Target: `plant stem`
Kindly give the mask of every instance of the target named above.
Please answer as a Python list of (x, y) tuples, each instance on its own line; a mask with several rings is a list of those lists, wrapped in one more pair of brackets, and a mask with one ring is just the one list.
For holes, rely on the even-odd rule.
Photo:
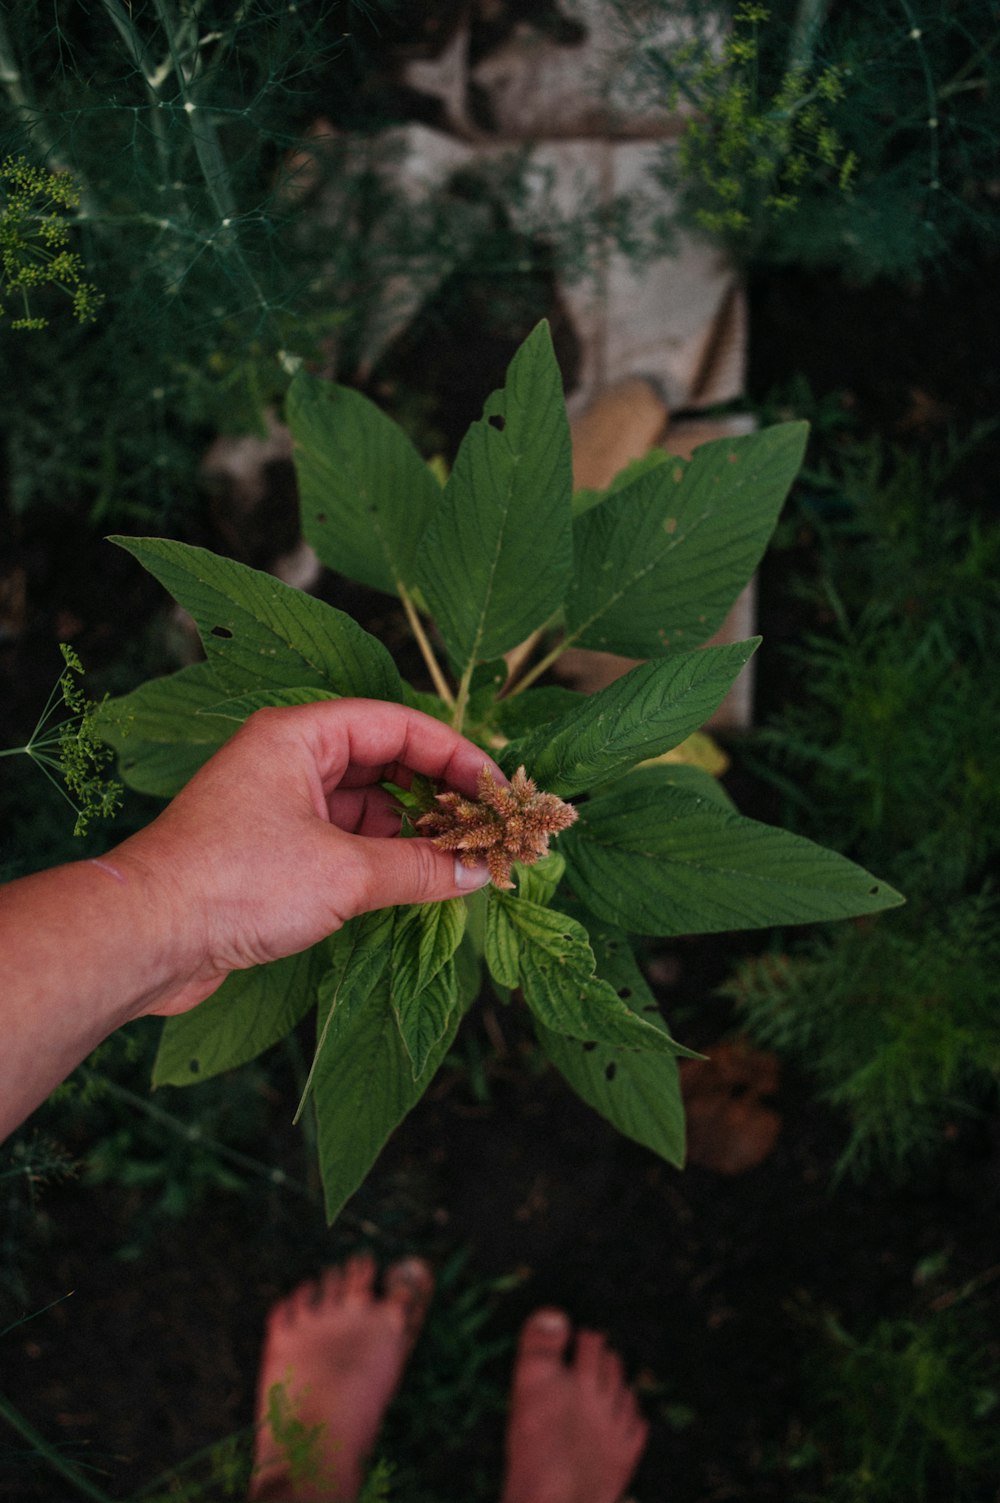
[(397, 580), (396, 585), (412, 632), (421, 652), (437, 692), (449, 707), (453, 707), (455, 703), (454, 697), (435, 655), (433, 649), (420, 621), (415, 607), (404, 586)]
[(461, 678), (455, 703), (452, 723), (455, 730), (461, 733), (464, 723), (465, 714), (468, 702), (471, 680), (475, 664), (474, 659), (470, 658)]
[(516, 683), (506, 688), (499, 697), (512, 697), (522, 692), (537, 680), (572, 644), (572, 638), (564, 639), (558, 643)]
[(788, 58), (788, 71), (807, 72), (812, 64), (817, 38), (824, 23), (829, 6), (829, 0), (801, 0), (794, 23)]
[(0, 1418), (6, 1420), (51, 1467), (60, 1474), (80, 1492), (98, 1503), (114, 1503), (108, 1494), (94, 1484), (61, 1456), (56, 1448), (52, 1446), (8, 1400), (0, 1394)]
[(917, 47), (920, 65), (924, 80), (926, 101), (928, 113), (927, 124), (930, 138), (929, 187), (935, 190), (939, 185), (939, 137), (937, 115), (938, 103), (934, 79), (925, 49), (921, 42), (921, 28), (917, 27), (915, 15), (906, 0), (899, 0), (900, 5), (910, 25), (910, 35)]

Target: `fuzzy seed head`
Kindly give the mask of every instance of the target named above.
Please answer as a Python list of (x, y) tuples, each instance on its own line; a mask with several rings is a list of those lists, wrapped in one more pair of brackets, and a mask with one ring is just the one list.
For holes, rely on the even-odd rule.
[(547, 854), (550, 837), (569, 827), (577, 817), (576, 809), (555, 795), (539, 791), (522, 766), (515, 773), (509, 786), (497, 784), (488, 766), (483, 766), (477, 781), (477, 800), (471, 800), (452, 790), (435, 796), (438, 807), (421, 816), (416, 822), (417, 828), (431, 835), (438, 848), (455, 852), (464, 866), (474, 866), (485, 860), (493, 884), (502, 889), (512, 889), (511, 868), (515, 861), (529, 866)]

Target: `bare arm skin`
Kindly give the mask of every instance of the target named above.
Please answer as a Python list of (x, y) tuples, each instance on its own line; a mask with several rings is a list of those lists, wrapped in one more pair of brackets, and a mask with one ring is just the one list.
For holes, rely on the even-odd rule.
[(464, 868), (424, 839), (397, 840), (400, 817), (380, 781), (406, 786), (420, 772), (475, 797), (477, 775), (485, 763), (507, 782), (482, 751), (433, 718), (401, 706), (362, 699), (259, 711), (218, 751), (153, 823), (96, 861), (74, 863), (16, 881), (0, 890), (0, 1139), (16, 1127), (87, 1054), (119, 1026), (142, 1015), (186, 1012), (213, 993), (229, 973), (304, 950), (359, 913), (386, 906), (449, 899), (486, 883), (486, 870)]

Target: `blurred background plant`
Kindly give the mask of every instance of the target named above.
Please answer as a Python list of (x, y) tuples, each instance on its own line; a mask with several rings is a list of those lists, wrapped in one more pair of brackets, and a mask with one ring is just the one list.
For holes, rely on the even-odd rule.
[(881, 1320), (863, 1335), (847, 1329), (833, 1312), (803, 1311), (803, 1318), (816, 1334), (816, 1345), (803, 1373), (810, 1400), (810, 1417), (805, 1427), (791, 1434), (779, 1462), (793, 1482), (796, 1503), (889, 1503), (904, 1498), (923, 1503), (945, 1498), (955, 1503), (987, 1497), (1000, 1459), (996, 1414), (999, 1398), (996, 1363), (984, 1349), (976, 1316), (969, 1308), (947, 1304), (947, 1297), (925, 1302), (920, 1316)]
[(850, 926), (743, 961), (725, 990), (752, 1036), (800, 1064), (850, 1124), (838, 1171), (918, 1173), (958, 1130), (988, 1119), (1000, 1086), (1000, 1016), (996, 1006), (1000, 962), (1000, 912), (994, 887), (1000, 816), (1000, 690), (991, 649), (1000, 625), (1000, 527), (955, 493), (962, 466), (988, 435), (985, 429), (930, 453), (889, 449), (881, 442), (825, 445), (783, 526), (783, 542), (800, 562), (788, 577), (798, 611), (815, 624), (786, 651), (782, 707), (757, 735), (747, 761), (774, 790), (783, 813), (796, 827), (889, 873), (907, 895), (907, 906), (883, 921)]
[[(685, 218), (732, 249), (743, 262), (833, 266), (853, 279), (912, 279), (981, 241), (997, 243), (998, 214), (995, 163), (1000, 130), (1000, 15), (993, 0), (887, 0), (874, 6), (861, 0), (772, 0), (716, 10), (664, 2), (636, 7), (617, 0), (628, 43), (629, 85), (641, 96), (689, 104), (694, 111), (677, 151), (664, 150), (660, 180), (681, 198)], [(648, 40), (651, 8), (661, 15), (690, 13), (701, 35), (680, 47)]]

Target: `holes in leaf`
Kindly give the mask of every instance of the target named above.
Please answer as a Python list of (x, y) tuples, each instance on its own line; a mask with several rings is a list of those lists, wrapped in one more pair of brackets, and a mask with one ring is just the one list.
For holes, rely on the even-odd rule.
[(494, 414), (489, 417), (488, 421), (489, 425), (499, 432), (503, 432), (506, 426), (505, 419), (501, 414)]
[(320, 512), (315, 514), (315, 521), (320, 525), (326, 525), (327, 521), (327, 513)]
[(196, 1074), (200, 1073), (200, 1061), (196, 1058), (192, 1058), (189, 1062), (189, 1069), (192, 1074)]
[(610, 1061), (606, 1067), (604, 1072), (606, 1080), (610, 1082), (614, 1080), (617, 1070), (617, 1065), (615, 1061)]
[(218, 625), (211, 628), (211, 634), (215, 637), (227, 640), (232, 639), (233, 633), (231, 630), (223, 626)]
[(626, 985), (618, 989), (618, 997), (624, 1000), (632, 996), (632, 989)]
[(582, 1044), (582, 1048), (584, 1052), (591, 1052), (596, 1049), (597, 1046), (596, 1041), (587, 1041)]
[(659, 1014), (659, 1007), (655, 1004), (649, 1004), (642, 1009), (645, 1014)]

